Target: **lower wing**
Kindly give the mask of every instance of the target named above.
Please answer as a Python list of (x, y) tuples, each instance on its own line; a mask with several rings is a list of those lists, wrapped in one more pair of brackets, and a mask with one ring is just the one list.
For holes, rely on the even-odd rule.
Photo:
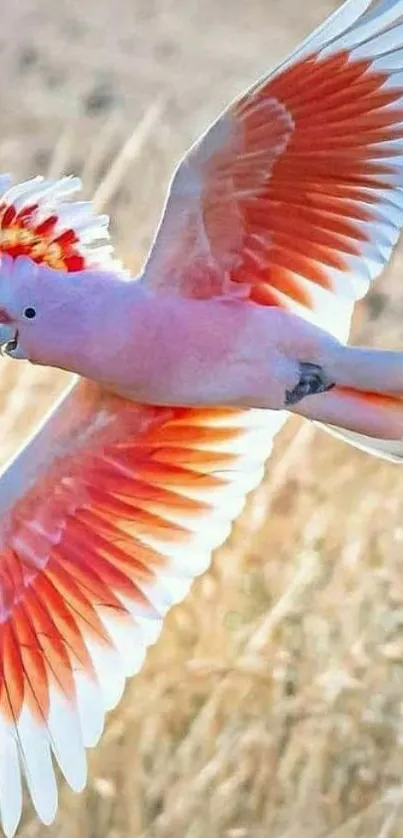
[(96, 743), (102, 731), (105, 713), (119, 701), (126, 677), (141, 669), (146, 647), (157, 639), (165, 612), (186, 595), (194, 578), (208, 567), (212, 550), (225, 540), (232, 521), (242, 509), (246, 493), (259, 483), (274, 434), (283, 423), (283, 415), (257, 411), (175, 409), (142, 407), (105, 393), (95, 385), (82, 381), (68, 392), (40, 430), (2, 475), (0, 485), (0, 810), (5, 835), (13, 836), (21, 815), (23, 775), (38, 815), (46, 824), (53, 820), (57, 806), (57, 790), (52, 755), (72, 789), (80, 790), (86, 782), (85, 748)]

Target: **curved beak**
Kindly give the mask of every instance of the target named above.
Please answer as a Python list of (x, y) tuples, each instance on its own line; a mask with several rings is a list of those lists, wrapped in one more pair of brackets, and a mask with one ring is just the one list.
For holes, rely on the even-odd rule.
[(6, 310), (0, 307), (0, 347), (7, 343), (15, 338), (15, 333), (16, 331), (12, 323), (10, 316)]
[(14, 340), (16, 334), (16, 330), (14, 326), (10, 324), (5, 324), (0, 322), (0, 346), (2, 346), (10, 341)]

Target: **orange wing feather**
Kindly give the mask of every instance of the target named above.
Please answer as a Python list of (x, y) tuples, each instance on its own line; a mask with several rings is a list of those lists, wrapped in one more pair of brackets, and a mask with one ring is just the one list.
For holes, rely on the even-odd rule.
[[(274, 432), (280, 427), (283, 417), (252, 411), (173, 409), (141, 407), (101, 392), (96, 386), (81, 382), (69, 395), (56, 414), (3, 476), (0, 504), (3, 509), (0, 555), (0, 736), (18, 742), (14, 757), (21, 763), (36, 810), (46, 823), (54, 817), (56, 791), (49, 754), (52, 749), (70, 785), (81, 788), (85, 778), (82, 757), (84, 745), (94, 744), (101, 732), (105, 710), (115, 705), (121, 693), (125, 677), (140, 669), (146, 646), (157, 638), (166, 610), (186, 594), (193, 578), (208, 567), (212, 549), (224, 540), (234, 517), (240, 512), (246, 492), (259, 482)], [(0, 803), (5, 831), (11, 834), (19, 817), (19, 803), (3, 796), (0, 783)], [(44, 754), (37, 774), (38, 755), (32, 744), (40, 737)], [(21, 498), (15, 486), (27, 487)], [(61, 730), (61, 707), (67, 734)], [(77, 742), (71, 754), (71, 738)]]
[(330, 26), (324, 28), (322, 45), (319, 34), (311, 39), (314, 49), (307, 43), (302, 55), (253, 87), (227, 110), (185, 157), (174, 177), (158, 233), (146, 264), (146, 278), (155, 287), (168, 287), (194, 297), (238, 293), (263, 305), (283, 305), (310, 319), (318, 318), (323, 326), (345, 337), (353, 300), (362, 295), (388, 259), (403, 222), (403, 202), (401, 196), (403, 153), (403, 60), (392, 59), (399, 46), (399, 29), (390, 29), (384, 50), (389, 61), (384, 60), (377, 35), (383, 26), (400, 20), (396, 3), (395, 21), (385, 16), (373, 21), (373, 40), (369, 35), (362, 46), (351, 37), (352, 49), (340, 48)]

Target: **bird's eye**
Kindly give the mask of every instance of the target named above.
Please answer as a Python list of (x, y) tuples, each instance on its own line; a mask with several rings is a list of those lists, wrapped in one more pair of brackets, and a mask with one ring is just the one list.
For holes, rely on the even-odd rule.
[(25, 308), (23, 313), (25, 318), (28, 319), (34, 319), (36, 316), (36, 311), (34, 307), (30, 306)]

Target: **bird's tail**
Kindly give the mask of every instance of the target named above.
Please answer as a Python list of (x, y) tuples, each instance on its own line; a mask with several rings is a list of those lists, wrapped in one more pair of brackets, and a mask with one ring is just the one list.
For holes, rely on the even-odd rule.
[(295, 406), (294, 412), (314, 420), (323, 428), (333, 435), (348, 442), (358, 448), (379, 457), (397, 462), (403, 462), (403, 396), (364, 392), (348, 388), (336, 387), (331, 390), (316, 396), (310, 396)]
[(319, 426), (337, 438), (342, 440), (363, 451), (371, 454), (379, 458), (398, 463), (403, 463), (403, 440), (397, 440), (383, 439), (369, 436), (337, 427), (319, 424)]

